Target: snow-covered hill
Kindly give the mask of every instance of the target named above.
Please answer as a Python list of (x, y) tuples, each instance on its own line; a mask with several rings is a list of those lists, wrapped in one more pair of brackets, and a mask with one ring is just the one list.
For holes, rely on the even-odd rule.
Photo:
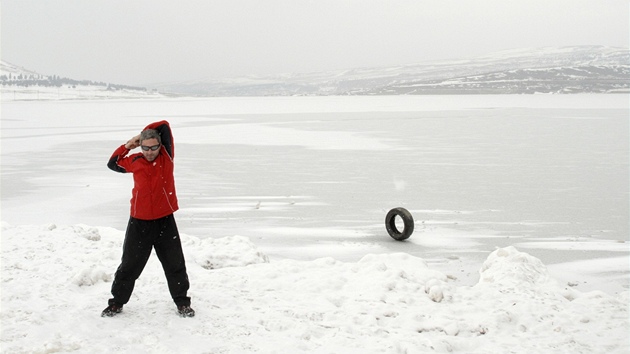
[(224, 96), (307, 95), (365, 95), (420, 94), (549, 93), (606, 93), (630, 91), (630, 53), (628, 48), (621, 48), (598, 46), (557, 47), (522, 49), (498, 52), (475, 58), (456, 60), (430, 62), (392, 67), (363, 68), (340, 71), (262, 76), (242, 78), (161, 84), (152, 86), (161, 91), (197, 95)]
[(3, 100), (81, 99), (122, 98), (161, 97), (158, 93), (147, 90), (146, 88), (85, 80), (78, 80), (60, 77), (56, 75), (44, 75), (1, 60), (0, 65), (0, 86)]
[(151, 89), (83, 80), (82, 81), (45, 75), (2, 61), (0, 69), (0, 82), (2, 89), (2, 99), (64, 99), (162, 97), (160, 93), (197, 96), (282, 96), (305, 95), (401, 95), (424, 94), (516, 94), (541, 93), (630, 93), (630, 52), (628, 48), (597, 46), (573, 46), (517, 49), (493, 53), (475, 58), (428, 62), (390, 67), (360, 68), (336, 71), (241, 77), (234, 78), (166, 83), (151, 85)]
[(7, 81), (13, 78), (17, 79), (19, 77), (29, 77), (38, 78), (44, 79), (48, 77), (35, 72), (16, 65), (14, 65), (3, 60), (0, 63), (0, 77), (2, 77), (2, 81)]

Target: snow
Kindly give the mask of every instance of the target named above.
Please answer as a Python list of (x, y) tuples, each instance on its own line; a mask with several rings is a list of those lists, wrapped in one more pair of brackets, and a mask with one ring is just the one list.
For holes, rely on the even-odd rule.
[(151, 91), (145, 91), (126, 89), (109, 89), (105, 86), (75, 85), (72, 87), (68, 86), (60, 87), (34, 86), (23, 87), (19, 86), (1, 85), (1, 93), (3, 99), (16, 100), (82, 100), (105, 99), (125, 99), (136, 98), (140, 99), (155, 98), (164, 98), (162, 94)]
[(247, 238), (235, 236), (212, 240), (182, 235), (197, 317), (190, 319), (178, 318), (167, 294), (165, 280), (154, 254), (136, 286), (132, 300), (121, 315), (113, 318), (97, 317), (112, 280), (112, 270), (117, 268), (124, 232), (107, 227), (42, 225), (38, 226), (5, 226), (2, 230), (2, 352), (176, 352), (215, 353), (362, 352), (385, 353), (442, 352), (490, 353), (523, 352), (625, 353), (628, 349), (628, 294), (616, 297), (597, 291), (583, 293), (560, 285), (552, 278), (541, 261), (512, 247), (500, 248), (490, 254), (479, 270), (480, 279), (474, 286), (457, 286), (443, 273), (432, 269), (423, 259), (404, 253), (368, 254), (356, 262), (341, 262), (329, 257), (310, 261), (288, 259), (270, 262)]
[[(364, 97), (38, 101), (2, 101), (2, 183), (0, 349), (8, 353), (98, 352), (159, 353), (413, 353), (436, 352), (483, 353), (626, 353), (630, 350), (627, 150), (627, 96), (545, 96), (518, 97)], [(176, 179), (182, 209), (176, 213), (189, 273), (195, 318), (178, 318), (156, 255), (151, 257), (122, 315), (101, 319), (122, 247), (131, 180), (107, 170), (104, 164), (112, 151), (148, 122), (164, 118), (171, 122), (178, 147)], [(385, 233), (384, 216), (390, 208), (400, 206), (408, 208), (416, 221), (414, 234), (405, 242), (395, 242)]]

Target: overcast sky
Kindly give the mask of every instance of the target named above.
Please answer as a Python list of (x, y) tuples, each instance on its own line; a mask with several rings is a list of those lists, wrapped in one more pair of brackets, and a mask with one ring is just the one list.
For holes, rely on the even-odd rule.
[(577, 45), (599, 45), (628, 47), (630, 12), (627, 0), (383, 0), (176, 0), (1, 0), (1, 56), (3, 60), (43, 74), (124, 84), (145, 84), (158, 82), (241, 76), (245, 75), (316, 71), (359, 67), (406, 64), (445, 59), (464, 58), (512, 48)]

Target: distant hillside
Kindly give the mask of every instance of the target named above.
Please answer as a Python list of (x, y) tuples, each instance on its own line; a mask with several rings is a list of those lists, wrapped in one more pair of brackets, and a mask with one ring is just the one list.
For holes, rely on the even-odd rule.
[(189, 96), (267, 96), (318, 95), (409, 95), (432, 94), (521, 94), (544, 93), (564, 94), (569, 93), (630, 93), (630, 51), (626, 48), (595, 46), (575, 46), (571, 47), (553, 47), (504, 51), (467, 59), (439, 61), (387, 67), (361, 68), (337, 71), (242, 77), (217, 80), (203, 80), (156, 84), (148, 88), (65, 78), (54, 75), (43, 75), (3, 61), (0, 68), (0, 83), (2, 90), (2, 99), (72, 99), (162, 97), (162, 93)]
[(498, 52), (475, 58), (456, 60), (431, 62), (390, 67), (365, 68), (327, 72), (261, 76), (216, 80), (191, 81), (151, 85), (160, 91), (180, 94), (208, 96), (349, 95), (475, 94), (580, 93), (607, 93), (630, 92), (630, 53), (628, 49), (599, 46), (577, 46), (573, 47), (525, 49)]
[(44, 75), (18, 66), (4, 61), (0, 61), (0, 84), (2, 89), (3, 99), (71, 99), (94, 98), (127, 98), (153, 96), (158, 95), (154, 92), (150, 92), (147, 88), (86, 80), (78, 80), (62, 77), (55, 75)]

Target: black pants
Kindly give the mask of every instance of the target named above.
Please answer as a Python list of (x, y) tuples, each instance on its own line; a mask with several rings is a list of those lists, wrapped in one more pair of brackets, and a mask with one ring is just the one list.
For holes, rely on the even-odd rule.
[(131, 217), (128, 224), (123, 247), (122, 261), (116, 272), (111, 291), (113, 296), (108, 303), (122, 305), (129, 301), (136, 281), (142, 272), (150, 256), (153, 246), (162, 265), (168, 284), (169, 291), (176, 305), (190, 305), (190, 299), (187, 295), (189, 284), (181, 242), (174, 217), (172, 214), (163, 218), (149, 221), (136, 219)]

